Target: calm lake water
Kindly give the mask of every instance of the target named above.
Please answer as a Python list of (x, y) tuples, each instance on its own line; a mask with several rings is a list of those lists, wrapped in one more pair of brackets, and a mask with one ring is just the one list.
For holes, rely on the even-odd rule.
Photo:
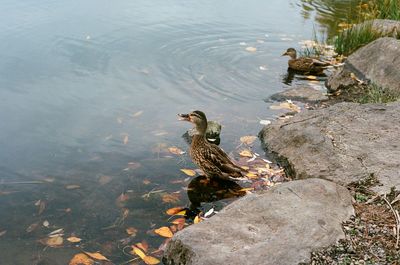
[[(164, 211), (170, 207), (190, 205), (185, 189), (190, 181), (180, 168), (195, 168), (187, 155), (177, 156), (168, 152), (167, 147), (176, 146), (186, 151), (188, 147), (181, 136), (191, 125), (177, 121), (176, 114), (198, 109), (205, 111), (209, 119), (218, 121), (223, 125), (221, 146), (230, 153), (240, 144), (239, 137), (246, 135), (257, 135), (261, 128), (260, 120), (273, 119), (281, 112), (270, 110), (266, 98), (291, 86), (302, 85), (302, 81), (296, 78), (290, 83), (287, 79), (287, 58), (279, 56), (289, 47), (301, 48), (299, 42), (313, 38), (314, 32), (330, 34), (335, 31), (338, 20), (347, 18), (343, 15), (353, 1), (285, 1), (279, 0), (221, 1), (161, 0), (145, 1), (98, 1), (2, 0), (0, 4), (0, 237), (0, 265), (65, 264), (80, 250), (67, 242), (62, 248), (46, 248), (37, 241), (52, 231), (63, 227), (65, 236), (75, 235), (83, 239), (81, 246), (86, 251), (100, 251), (119, 265), (130, 258), (123, 254), (123, 239), (127, 237), (126, 228), (133, 227), (138, 231), (131, 244), (145, 240), (156, 249), (164, 240), (150, 232), (153, 228), (168, 224)], [(164, 192), (176, 195), (177, 202), (162, 202)], [(257, 141), (252, 151), (262, 153)], [(256, 48), (256, 52), (247, 51), (248, 46)], [(322, 82), (313, 85), (323, 90)], [(48, 228), (42, 225), (47, 220)]]

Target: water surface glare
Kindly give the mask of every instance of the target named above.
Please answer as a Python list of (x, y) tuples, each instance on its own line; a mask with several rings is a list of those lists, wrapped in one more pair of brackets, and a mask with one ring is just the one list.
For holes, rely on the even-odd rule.
[[(66, 237), (75, 234), (83, 239), (82, 248), (89, 251), (101, 251), (117, 263), (128, 260), (116, 242), (127, 237), (125, 229), (134, 226), (138, 231), (133, 244), (144, 239), (156, 248), (163, 240), (149, 232), (152, 228), (165, 225), (168, 217), (163, 213), (168, 208), (189, 203), (185, 189), (189, 181), (179, 168), (195, 168), (187, 156), (178, 157), (165, 152), (167, 147), (176, 146), (186, 150), (187, 146), (181, 136), (191, 125), (177, 121), (176, 114), (198, 109), (205, 111), (209, 119), (218, 121), (223, 125), (221, 146), (229, 152), (234, 150), (242, 135), (257, 135), (261, 128), (260, 119), (273, 119), (278, 112), (270, 110), (264, 99), (288, 86), (281, 82), (286, 73), (287, 59), (279, 56), (285, 49), (313, 36), (314, 21), (304, 19), (298, 1), (269, 0), (227, 1), (158, 0), (148, 1), (107, 1), (103, 0), (73, 1), (27, 0), (18, 1), (2, 0), (0, 9), (0, 232), (7, 231), (0, 239), (0, 264), (67, 264), (77, 249), (70, 247), (44, 249), (37, 241), (58, 228), (64, 228)], [(159, 195), (142, 196), (156, 190), (179, 194), (179, 203), (163, 203)], [(114, 229), (107, 229), (121, 218), (121, 210), (129, 209), (129, 215)], [(121, 202), (118, 198), (122, 193), (129, 194), (129, 200)], [(38, 211), (39, 202), (45, 202), (45, 209)], [(245, 51), (247, 47), (256, 47), (256, 52)], [(36, 224), (37, 228), (30, 232), (26, 229)], [(261, 152), (257, 142), (254, 151)], [(48, 220), (49, 228), (41, 225)]]

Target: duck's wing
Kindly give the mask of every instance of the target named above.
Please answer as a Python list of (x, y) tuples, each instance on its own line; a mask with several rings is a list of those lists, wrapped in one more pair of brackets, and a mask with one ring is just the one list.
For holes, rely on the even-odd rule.
[(210, 144), (209, 151), (210, 149), (210, 157), (212, 161), (215, 161), (215, 165), (223, 172), (227, 173), (233, 176), (234, 177), (242, 177), (242, 176), (241, 172), (245, 171), (245, 170), (238, 166), (234, 164), (227, 154), (221, 149), (218, 146)]

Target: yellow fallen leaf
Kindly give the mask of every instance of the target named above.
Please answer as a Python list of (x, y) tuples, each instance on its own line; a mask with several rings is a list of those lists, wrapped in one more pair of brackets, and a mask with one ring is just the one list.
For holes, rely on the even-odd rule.
[(67, 185), (65, 188), (69, 190), (78, 189), (81, 187), (78, 185)]
[(256, 52), (257, 50), (257, 48), (253, 47), (246, 47), (246, 49), (245, 50), (249, 52)]
[(128, 227), (126, 230), (126, 233), (131, 236), (133, 237), (136, 236), (138, 230), (136, 228), (132, 227)]
[(250, 150), (242, 150), (239, 154), (244, 157), (253, 157), (253, 155)]
[(108, 259), (100, 253), (98, 252), (93, 252), (95, 253), (89, 252), (83, 252), (90, 257), (95, 259), (98, 260), (109, 261), (109, 259)]
[(180, 169), (182, 172), (189, 176), (195, 176), (196, 174), (197, 173), (193, 170), (189, 169)]
[(132, 246), (132, 250), (131, 253), (134, 254), (138, 255), (139, 257), (143, 259), (146, 255), (141, 249), (135, 246)]
[(253, 188), (244, 188), (240, 189), (240, 191), (251, 191), (255, 189)]
[(169, 215), (175, 215), (183, 210), (185, 208), (179, 207), (174, 207), (169, 209), (165, 212)]
[(250, 172), (246, 174), (246, 178), (247, 177), (251, 179), (259, 178), (257, 177), (259, 176), (251, 172)]
[(161, 236), (168, 238), (173, 237), (173, 234), (169, 227), (164, 226), (154, 230), (155, 233)]
[(185, 153), (184, 151), (177, 147), (173, 146), (174, 147), (169, 147), (168, 149), (170, 153), (178, 155), (181, 155)]
[(86, 255), (82, 253), (78, 253), (80, 254), (77, 254), (70, 260), (69, 265), (92, 265), (94, 264), (94, 260), (91, 259)]
[(241, 166), (241, 168), (245, 170), (249, 170), (249, 167), (247, 166)]
[(155, 265), (160, 263), (160, 259), (159, 261), (158, 259), (151, 256), (145, 256), (145, 257), (141, 259), (148, 265)]
[(74, 243), (77, 243), (81, 241), (82, 239), (77, 237), (71, 236), (73, 237), (69, 237), (68, 236), (67, 241)]
[(145, 252), (147, 252), (148, 248), (148, 245), (146, 241), (142, 241), (141, 243), (138, 243), (134, 245), (139, 248)]
[(195, 217), (193, 222), (195, 223), (193, 224), (196, 224), (200, 222), (201, 222), (201, 218), (198, 216)]

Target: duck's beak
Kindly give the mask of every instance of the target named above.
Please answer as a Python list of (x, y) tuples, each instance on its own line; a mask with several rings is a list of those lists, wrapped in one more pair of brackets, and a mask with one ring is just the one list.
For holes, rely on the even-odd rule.
[(286, 52), (284, 53), (280, 56), (285, 56), (289, 54)]
[(182, 121), (190, 121), (190, 117), (189, 114), (178, 114), (179, 120)]

